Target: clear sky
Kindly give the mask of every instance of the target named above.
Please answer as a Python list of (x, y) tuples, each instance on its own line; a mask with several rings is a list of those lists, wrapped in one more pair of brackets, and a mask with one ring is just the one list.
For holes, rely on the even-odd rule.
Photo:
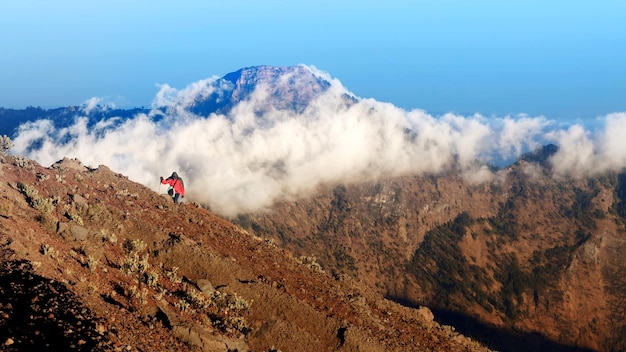
[(480, 113), (487, 116), (524, 113), (552, 118), (591, 118), (626, 109), (626, 0), (577, 1), (475, 1), (317, 0), (300, 2), (276, 0), (255, 1), (241, 0), (217, 1), (107, 0), (84, 1), (74, 0), (9, 0), (0, 2), (0, 106), (8, 108), (39, 106), (46, 108), (80, 104), (91, 97), (100, 97), (121, 107), (149, 106), (158, 91), (157, 84), (165, 83), (180, 89), (193, 82), (213, 76), (220, 76), (247, 66), (262, 65), (288, 66), (303, 63), (327, 72), (357, 96), (389, 102), (404, 109), (422, 109), (434, 114), (449, 112), (464, 114)]

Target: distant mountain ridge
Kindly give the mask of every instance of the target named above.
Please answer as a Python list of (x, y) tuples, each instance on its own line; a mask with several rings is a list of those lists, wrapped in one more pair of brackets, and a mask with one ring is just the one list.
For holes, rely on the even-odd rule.
[(88, 118), (89, 124), (87, 125), (92, 125), (103, 119), (119, 118), (122, 120), (128, 119), (140, 113), (148, 113), (149, 109), (142, 108), (122, 109), (112, 109), (101, 106), (87, 112), (79, 106), (72, 106), (47, 109), (31, 106), (24, 109), (9, 109), (0, 107), (0, 135), (7, 135), (11, 137), (16, 135), (18, 127), (23, 124), (29, 122), (34, 122), (38, 120), (47, 119), (52, 121), (56, 127), (66, 127), (73, 124), (77, 116), (84, 116)]
[[(208, 117), (214, 113), (227, 115), (235, 105), (249, 99), (257, 87), (262, 86), (268, 93), (268, 98), (264, 101), (262, 106), (257, 107), (256, 113), (262, 115), (270, 109), (288, 110), (300, 113), (308, 106), (310, 102), (328, 89), (332, 85), (329, 81), (313, 72), (304, 65), (285, 67), (263, 66), (254, 66), (240, 69), (208, 83), (212, 93), (206, 96), (200, 94), (194, 97), (190, 104), (183, 106), (188, 111), (201, 117)], [(24, 123), (45, 119), (51, 120), (57, 128), (67, 127), (75, 122), (76, 117), (87, 117), (89, 127), (102, 120), (117, 119), (113, 127), (139, 114), (149, 114), (152, 109), (141, 107), (125, 109), (113, 108), (99, 105), (89, 109), (83, 106), (73, 106), (45, 109), (38, 107), (28, 107), (24, 109), (9, 109), (0, 107), (0, 135), (14, 136), (19, 126)], [(354, 102), (356, 97), (344, 96), (346, 102)], [(166, 106), (153, 109), (157, 111), (168, 110)], [(160, 114), (155, 114), (155, 119), (159, 118)]]

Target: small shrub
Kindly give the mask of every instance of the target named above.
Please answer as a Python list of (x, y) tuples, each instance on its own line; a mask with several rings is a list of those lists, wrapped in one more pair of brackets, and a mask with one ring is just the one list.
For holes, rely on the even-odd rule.
[(156, 287), (158, 283), (159, 276), (158, 272), (152, 271), (148, 272), (147, 271), (144, 275), (144, 282), (150, 287)]
[(42, 244), (40, 248), (40, 253), (46, 256), (49, 256), (54, 259), (58, 257), (58, 251), (54, 249), (54, 248), (47, 244)]
[(192, 287), (185, 285), (185, 299), (192, 305), (197, 309), (203, 310), (209, 307), (210, 303), (206, 295)]
[(243, 317), (239, 316), (234, 316), (236, 317), (229, 317), (227, 320), (227, 324), (231, 326), (232, 328), (245, 334), (250, 331), (250, 330), (247, 323)]
[(34, 169), (34, 165), (31, 160), (25, 157), (21, 156), (15, 156), (14, 159), (14, 165), (28, 170), (32, 170)]
[(94, 272), (98, 265), (99, 262), (100, 261), (91, 255), (88, 255), (87, 260), (87, 265), (88, 269), (92, 272)]
[(124, 293), (126, 297), (131, 298), (136, 297), (138, 294), (138, 287), (134, 285), (132, 285), (124, 290)]
[(43, 197), (38, 194), (38, 190), (32, 187), (21, 182), (18, 182), (17, 186), (21, 193), (25, 196), (27, 201), (30, 206), (44, 213), (50, 213), (55, 207), (53, 199)]
[(305, 265), (310, 269), (317, 272), (323, 272), (323, 269), (319, 263), (317, 263), (316, 258), (315, 256), (302, 256), (298, 259), (300, 263)]
[(252, 305), (244, 299), (235, 294), (230, 295), (216, 290), (209, 295), (209, 299), (211, 300), (212, 304), (221, 309), (229, 309), (235, 311), (244, 311), (248, 309)]
[(131, 240), (132, 239), (127, 239), (123, 244), (123, 248), (129, 253), (134, 251), (136, 252), (140, 252), (144, 250), (147, 246), (146, 245), (143, 241), (139, 239), (135, 239)]
[(81, 216), (73, 212), (67, 213), (67, 215), (69, 219), (77, 224), (82, 226), (84, 224)]
[(137, 272), (140, 274), (142, 274), (146, 272), (150, 266), (149, 262), (148, 261), (149, 255), (147, 254), (145, 254), (138, 263)]
[(147, 254), (140, 258), (139, 254), (136, 252), (131, 252), (126, 255), (121, 265), (120, 266), (120, 270), (124, 273), (128, 275), (136, 273), (136, 274), (141, 275), (145, 273), (150, 266), (148, 259), (148, 254)]
[(114, 233), (113, 233), (108, 236), (108, 241), (113, 244), (117, 242), (117, 235)]
[(18, 182), (17, 185), (18, 190), (28, 198), (26, 199), (32, 199), (30, 198), (38, 197), (38, 191), (32, 187), (21, 182)]
[(190, 307), (190, 303), (185, 300), (186, 299), (180, 298), (174, 305), (183, 312), (187, 312), (188, 311)]
[(133, 253), (128, 253), (124, 258), (123, 262), (120, 266), (120, 270), (127, 275), (138, 272), (139, 262), (139, 255), (135, 252), (131, 252)]
[(39, 197), (39, 198), (34, 199), (32, 203), (32, 207), (42, 212), (43, 213), (49, 213), (53, 211), (55, 207), (55, 206), (52, 199), (48, 198)]
[(121, 196), (129, 196), (130, 194), (129, 190), (125, 189), (119, 189), (116, 193), (116, 195)]
[(40, 183), (41, 182), (48, 180), (50, 177), (49, 175), (41, 173), (38, 173), (37, 175), (37, 179)]
[(154, 295), (154, 299), (158, 301), (162, 300), (165, 295), (168, 292), (165, 289), (161, 288), (160, 288), (158, 293), (157, 293)]
[(175, 266), (173, 267), (172, 267), (171, 271), (166, 271), (166, 275), (170, 281), (174, 284), (178, 284), (182, 282), (182, 279), (178, 276), (177, 272), (179, 268)]
[(239, 311), (244, 311), (249, 309), (251, 305), (250, 303), (241, 297), (239, 297), (236, 293), (228, 296), (228, 308), (232, 310)]
[(105, 229), (101, 229), (99, 232), (99, 238), (100, 238), (102, 242), (109, 242), (113, 244), (117, 242), (117, 236), (114, 234), (109, 234), (107, 230)]

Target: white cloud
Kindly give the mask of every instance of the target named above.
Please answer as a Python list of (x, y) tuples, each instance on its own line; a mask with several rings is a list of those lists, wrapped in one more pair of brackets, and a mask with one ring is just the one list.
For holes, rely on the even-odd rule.
[(596, 125), (596, 129), (592, 130), (585, 129), (582, 125), (576, 124), (564, 130), (554, 130), (545, 136), (559, 146), (559, 150), (552, 159), (557, 175), (565, 177), (581, 177), (591, 175), (595, 175), (609, 171), (622, 171), (626, 166), (626, 122), (626, 113), (614, 113), (606, 116), (601, 124)]
[(81, 105), (81, 109), (83, 110), (85, 114), (88, 114), (100, 104), (102, 104), (102, 100), (103, 99), (94, 97), (87, 100)]
[(296, 198), (309, 192), (321, 183), (345, 183), (387, 175), (442, 172), (456, 163), (464, 173), (466, 179), (475, 183), (493, 179), (494, 175), (475, 161), (489, 162), (504, 157), (516, 157), (521, 153), (551, 141), (559, 145), (561, 150), (552, 158), (558, 175), (584, 175), (590, 168), (617, 169), (626, 165), (626, 143), (622, 137), (626, 131), (626, 114), (614, 114), (606, 117), (606, 129), (597, 135), (578, 125), (559, 129), (554, 123), (543, 118), (526, 116), (495, 118), (447, 114), (438, 118), (420, 110), (405, 111), (390, 104), (364, 98), (353, 105), (346, 105), (343, 94), (351, 94), (339, 82), (314, 68), (308, 68), (332, 82), (330, 89), (314, 100), (302, 113), (274, 109), (261, 119), (255, 114), (260, 104), (266, 104), (269, 95), (261, 88), (251, 98), (235, 107), (228, 116), (214, 115), (207, 118), (193, 115), (186, 110), (197, 97), (221, 91), (212, 84), (216, 78), (195, 82), (181, 91), (163, 84), (152, 106), (167, 108), (165, 118), (156, 120), (151, 116), (161, 114), (155, 110), (151, 115), (141, 114), (114, 127), (105, 120), (89, 130), (85, 119), (79, 119), (69, 128), (55, 130), (49, 121), (40, 121), (22, 126), (15, 140), (14, 152), (26, 155), (46, 165), (66, 157), (75, 157), (90, 166), (106, 165), (155, 190), (158, 186), (158, 177), (177, 171), (184, 179), (188, 191), (186, 199), (199, 201), (210, 205), (213, 210), (226, 215), (261, 210), (282, 198)]

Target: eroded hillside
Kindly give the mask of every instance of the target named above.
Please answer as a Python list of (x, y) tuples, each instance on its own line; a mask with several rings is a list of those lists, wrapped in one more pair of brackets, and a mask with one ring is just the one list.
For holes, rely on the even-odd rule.
[(538, 350), (591, 350), (612, 351), (626, 348), (625, 300), (626, 296), (626, 221), (624, 215), (624, 177), (617, 174), (578, 180), (557, 180), (551, 176), (544, 159), (531, 155), (499, 173), (499, 179), (474, 185), (455, 173), (433, 176), (407, 176), (356, 184), (322, 187), (312, 196), (293, 202), (283, 202), (265, 213), (241, 215), (236, 222), (260, 235), (273, 238), (281, 245), (297, 254), (316, 255), (319, 261), (328, 271), (348, 274), (371, 285), (384, 295), (409, 304), (431, 306), (439, 318), (450, 321), (496, 348), (525, 352), (530, 346)]
[(0, 276), (0, 343), (4, 351), (43, 350), (128, 351), (235, 351), (408, 351), (487, 351), (485, 347), (434, 321), (428, 308), (413, 309), (404, 307), (385, 299), (361, 281), (323, 268), (310, 256), (297, 256), (275, 244), (272, 239), (253, 235), (193, 204), (174, 205), (167, 196), (162, 196), (105, 167), (87, 168), (78, 161), (65, 159), (47, 169), (24, 157), (0, 156)]

